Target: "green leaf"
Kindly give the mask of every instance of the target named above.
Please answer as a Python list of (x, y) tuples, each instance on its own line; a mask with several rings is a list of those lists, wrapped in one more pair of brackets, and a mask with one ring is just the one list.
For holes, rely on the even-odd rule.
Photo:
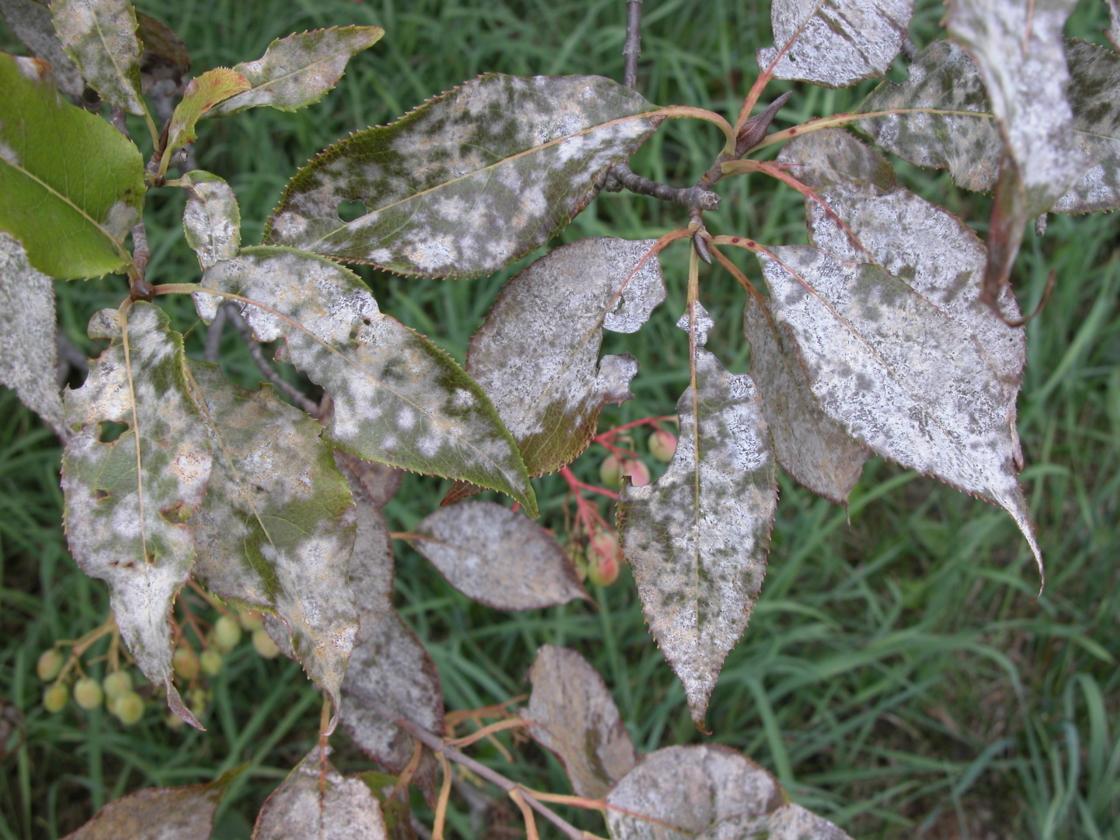
[(242, 313), (260, 342), (285, 339), (277, 358), (292, 363), (334, 398), (334, 416), (324, 433), (330, 441), (360, 457), (410, 470), (460, 479), (509, 494), (535, 515), (535, 499), (522, 459), (486, 395), (449, 356), (430, 342), (381, 312), (365, 284), (351, 272), (326, 259), (288, 248), (260, 247), (243, 249), (239, 257), (213, 265), (202, 278), (203, 290), (195, 295), (198, 312), (209, 323), (222, 299), (201, 293), (210, 288), (242, 297)]
[[(265, 242), (296, 247), (348, 261), (371, 263), (400, 273), (430, 276), (471, 276), (495, 271), (540, 246), (586, 206), (598, 191), (598, 176), (611, 165), (628, 157), (656, 125), (650, 118), (633, 118), (654, 108), (639, 95), (600, 76), (523, 78), (489, 73), (428, 102), (391, 125), (361, 131), (327, 149), (293, 178), (266, 227)], [(341, 221), (339, 206), (356, 201), (364, 203), (367, 213), (350, 222)]]
[(588, 597), (577, 577), (573, 563), (549, 532), (522, 514), (492, 502), (472, 501), (441, 508), (423, 519), (414, 530), (419, 539), (412, 546), (434, 564), (452, 586), (478, 602), (497, 609), (514, 610), (538, 609)]
[(197, 139), (196, 128), (197, 121), (218, 104), (250, 88), (250, 82), (243, 75), (227, 68), (215, 68), (191, 80), (184, 91), (183, 97), (172, 115), (168, 132), (167, 150), (174, 150), (193, 142)]
[(147, 110), (141, 96), (140, 79), (141, 44), (136, 34), (137, 24), (136, 14), (130, 0), (52, 0), (51, 7), (55, 28), (65, 50), (78, 66), (89, 84), (106, 102), (137, 116), (147, 116)]
[(195, 170), (186, 174), (182, 180), (189, 186), (183, 216), (184, 231), (187, 242), (196, 253), (200, 266), (204, 270), (223, 260), (232, 259), (239, 253), (241, 241), (240, 234), (241, 217), (236, 197), (227, 182), (217, 176), (202, 170)]
[(34, 56), (48, 62), (53, 69), (55, 82), (61, 92), (70, 97), (80, 97), (85, 89), (85, 83), (78, 68), (65, 52), (55, 30), (48, 3), (38, 0), (0, 0), (0, 12), (9, 28)]
[[(680, 430), (677, 448), (665, 474), (650, 486), (624, 486), (617, 508), (623, 555), (631, 565), (650, 630), (664, 655), (684, 685), (693, 721), (702, 728), (708, 699), (726, 655), (743, 632), (760, 590), (765, 569), (765, 553), (777, 499), (776, 468), (758, 394), (749, 376), (728, 373), (710, 352), (695, 346), (694, 381), (677, 402)], [(702, 346), (712, 322), (698, 302), (681, 323)]]
[[(145, 676), (166, 688), (171, 709), (197, 727), (171, 682), (171, 631), (168, 619), (172, 601), (195, 563), (195, 546), (185, 522), (202, 502), (213, 461), (203, 419), (189, 392), (181, 335), (169, 330), (167, 316), (156, 306), (137, 301), (124, 313), (104, 309), (91, 320), (90, 338), (108, 338), (113, 342), (92, 365), (84, 386), (65, 395), (66, 422), (75, 432), (63, 455), (64, 524), (73, 556), (87, 574), (105, 581), (110, 588), (111, 605), (123, 639)], [(103, 442), (102, 436), (114, 422), (128, 427), (115, 441)]]
[(355, 524), (342, 518), (351, 506), (350, 491), (334, 464), (332, 448), (319, 437), (322, 427), (307, 415), (281, 401), (268, 386), (252, 392), (230, 384), (215, 364), (191, 363), (188, 369), (191, 390), (213, 444), (214, 462), (206, 498), (188, 522), (199, 553), (193, 574), (218, 596), (277, 616), (287, 625), (293, 650), (310, 677), (329, 695), (336, 711), (329, 728), (333, 732), (340, 706), (340, 689), (357, 629), (357, 613), (348, 599), (338, 597), (348, 587), (348, 567), (355, 536)]
[(27, 255), (17, 240), (0, 230), (0, 311), (6, 314), (0, 321), (0, 383), (15, 390), (21, 401), (35, 412), (65, 441), (70, 435), (63, 419), (63, 408), (60, 390), (56, 382), (57, 373), (56, 322), (53, 287), (50, 278), (34, 269), (27, 260)]
[(212, 110), (207, 116), (226, 116), (249, 108), (266, 106), (285, 111), (293, 111), (318, 102), (340, 79), (350, 58), (356, 53), (373, 45), (384, 35), (384, 30), (375, 26), (346, 26), (298, 33), (273, 41), (260, 59), (235, 65), (234, 69), (248, 80), (251, 87)]
[(466, 369), (489, 396), (518, 445), (531, 476), (548, 474), (570, 463), (585, 449), (596, 432), (600, 412), (607, 403), (620, 404), (631, 397), (629, 385), (638, 363), (629, 355), (599, 356), (603, 328), (622, 333), (636, 332), (666, 295), (657, 254), (650, 254), (657, 240), (629, 241), (613, 238), (588, 238), (555, 249), (510, 280), (469, 346)]
[(778, 323), (789, 326), (814, 393), (822, 409), (862, 443), (909, 468), (934, 475), (963, 490), (998, 504), (1010, 513), (1027, 540), (1041, 572), (1042, 560), (1017, 475), (1018, 442), (1014, 430), (1014, 394), (969, 326), (947, 314), (883, 268), (865, 263), (842, 261), (812, 246), (769, 248), (769, 255), (759, 254), (770, 291), (770, 306)]
[(900, 51), (913, 13), (914, 0), (772, 0), (771, 12), (775, 44), (782, 48), (792, 40), (791, 48), (779, 59), (779, 49), (774, 47), (759, 49), (756, 58), (763, 72), (776, 60), (773, 76), (779, 79), (803, 80), (834, 88), (845, 87), (864, 79), (882, 76)]
[(122, 242), (139, 218), (145, 192), (142, 157), (135, 145), (103, 120), (62, 100), (54, 87), (49, 66), (40, 60), (0, 55), (0, 153), (0, 227), (20, 239), (33, 266), (52, 278), (83, 278), (119, 271), (132, 261)]

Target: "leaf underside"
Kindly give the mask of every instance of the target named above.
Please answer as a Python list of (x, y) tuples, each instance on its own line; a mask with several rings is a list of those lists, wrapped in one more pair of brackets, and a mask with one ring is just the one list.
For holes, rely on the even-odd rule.
[(203, 293), (208, 288), (242, 297), (242, 313), (258, 341), (285, 340), (276, 358), (296, 366), (333, 397), (335, 414), (324, 435), (331, 442), (363, 458), (409, 470), (459, 479), (509, 494), (535, 515), (535, 500), (522, 459), (488, 398), (451, 358), (432, 343), (381, 312), (365, 284), (352, 272), (320, 256), (285, 248), (259, 247), (243, 249), (237, 258), (212, 265), (201, 280), (203, 290), (194, 295), (200, 316), (209, 324), (222, 298)]
[(136, 34), (137, 22), (135, 11), (130, 0), (52, 0), (51, 7), (56, 32), (66, 52), (78, 66), (90, 86), (110, 104), (138, 116), (147, 114), (141, 94), (140, 74), (141, 46)]
[[(287, 245), (348, 261), (371, 263), (403, 274), (446, 277), (471, 276), (496, 271), (541, 245), (586, 206), (598, 189), (598, 176), (611, 164), (627, 158), (654, 128), (654, 122), (639, 115), (654, 109), (643, 97), (605, 78), (590, 76), (523, 78), (490, 73), (429, 101), (391, 125), (358, 132), (324, 151), (295, 175), (266, 226), (265, 243)], [(362, 201), (367, 213), (350, 222), (342, 222), (338, 211), (341, 204)]]

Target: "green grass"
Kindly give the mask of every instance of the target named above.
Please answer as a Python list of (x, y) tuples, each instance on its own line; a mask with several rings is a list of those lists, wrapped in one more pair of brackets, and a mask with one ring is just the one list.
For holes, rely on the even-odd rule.
[[(783, 480), (767, 578), (748, 631), (727, 660), (708, 713), (709, 737), (691, 726), (681, 689), (647, 633), (629, 574), (587, 604), (514, 615), (484, 608), (457, 595), (406, 545), (398, 542), (398, 606), (436, 660), (449, 710), (491, 705), (527, 691), (524, 674), (541, 643), (575, 647), (603, 674), (641, 752), (676, 743), (722, 743), (741, 749), (775, 773), (797, 798), (862, 838), (1120, 838), (1120, 640), (1117, 559), (1120, 555), (1120, 267), (1115, 216), (1052, 219), (1044, 237), (1029, 233), (1013, 280), (1024, 311), (1034, 308), (1053, 269), (1058, 282), (1047, 308), (1031, 323), (1019, 425), (1028, 465), (1022, 477), (1049, 569), (1043, 596), (1028, 550), (1004, 512), (877, 459), (870, 462), (846, 512)], [(83, 576), (67, 552), (60, 524), (59, 446), (7, 391), (0, 391), (0, 675), (5, 713), (23, 716), (0, 765), (0, 840), (59, 837), (76, 828), (104, 803), (141, 787), (205, 782), (247, 761), (222, 806), (216, 838), (247, 837), (261, 801), (314, 742), (320, 700), (293, 662), (261, 660), (243, 643), (216, 681), (207, 733), (168, 729), (153, 709), (137, 727), (124, 728), (106, 713), (44, 713), (34, 659), (55, 640), (78, 637), (104, 621), (108, 607), (104, 586)], [(344, 82), (320, 104), (291, 116), (263, 109), (199, 126), (198, 164), (228, 179), (239, 196), (247, 244), (255, 242), (289, 175), (317, 150), (356, 129), (385, 122), (478, 72), (595, 73), (620, 78), (623, 10), (620, 0), (493, 3), (220, 0), (142, 5), (178, 30), (192, 49), (196, 71), (257, 57), (272, 39), (294, 30), (348, 23), (381, 24), (386, 39), (353, 61)], [(768, 43), (768, 22), (745, 3), (648, 3), (640, 85), (649, 99), (734, 112), (753, 71), (753, 48)], [(605, 352), (632, 352), (642, 363), (633, 401), (610, 413), (603, 426), (670, 412), (687, 378), (686, 341), (673, 324), (683, 305), (687, 255), (682, 247), (665, 254), (670, 300), (638, 336), (608, 335)], [(383, 309), (435, 339), (459, 358), (498, 289), (527, 259), (496, 276), (469, 281), (405, 279), (364, 271)], [(799, 197), (756, 177), (722, 185), (723, 206), (706, 220), (713, 232), (746, 233), (769, 244), (806, 241)], [(671, 183), (692, 183), (722, 142), (710, 125), (679, 121), (662, 129), (635, 158), (634, 170)], [(562, 241), (588, 235), (654, 236), (686, 222), (684, 214), (631, 195), (604, 195), (563, 233)], [(151, 275), (163, 283), (194, 280), (198, 268), (180, 233), (181, 197), (169, 189), (150, 200)], [(732, 370), (745, 371), (750, 352), (740, 334), (742, 294), (726, 274), (705, 277), (701, 298), (718, 321), (710, 346)], [(58, 285), (60, 322), (74, 343), (94, 355), (84, 326), (97, 307), (116, 305), (125, 292), (119, 277)], [(512, 766), (485, 744), (474, 752), (513, 778), (542, 789), (568, 792), (558, 764), (533, 746), (518, 745)], [(395, 529), (407, 529), (434, 507), (446, 487), (440, 481), (410, 476), (387, 510)], [(986, 229), (989, 201), (951, 190), (944, 178), (905, 168), (909, 185)], [(796, 92), (779, 125), (846, 108), (853, 94), (777, 83)], [(226, 372), (248, 386), (260, 378), (231, 334), (224, 345)], [(537, 482), (546, 522), (560, 522), (563, 484), (553, 477)], [(187, 301), (167, 304), (197, 357), (203, 336)], [(341, 767), (354, 771), (370, 765), (340, 734), (333, 739)], [(1104, 6), (1081, 9), (1075, 30), (1098, 38)], [(459, 836), (473, 837), (466, 807), (459, 801), (450, 823)], [(592, 452), (575, 466), (593, 477), (599, 454)], [(602, 834), (599, 818), (572, 814), (572, 820)], [(924, 26), (936, 24), (937, 8), (924, 9)], [(754, 278), (757, 264), (734, 257)]]

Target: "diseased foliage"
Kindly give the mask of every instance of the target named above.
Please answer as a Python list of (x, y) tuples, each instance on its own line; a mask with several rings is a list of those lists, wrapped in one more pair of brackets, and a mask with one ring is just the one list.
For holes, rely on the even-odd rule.
[[(67, 442), (62, 467), (67, 539), (80, 567), (107, 583), (120, 639), (178, 717), (202, 728), (178, 692), (193, 652), (173, 652), (172, 603), (188, 581), (235, 605), (266, 613), (254, 643), (297, 659), (328, 698), (319, 743), (261, 808), (253, 837), (411, 837), (409, 783), (432, 803), (441, 833), (450, 761), (469, 762), (445, 737), (450, 729), (435, 662), (393, 606), (394, 537), (407, 537), (457, 590), (494, 609), (529, 610), (590, 598), (580, 580), (612, 581), (620, 559), (630, 563), (652, 637), (683, 684), (692, 719), (700, 730), (725, 657), (743, 633), (762, 590), (780, 466), (811, 491), (844, 505), (873, 451), (1003, 507), (1018, 526), (1042, 573), (1043, 563), (1018, 477), (1024, 463), (1015, 420), (1025, 353), (1023, 320), (1007, 280), (1027, 222), (1043, 213), (1113, 210), (1120, 206), (1120, 58), (1114, 50), (1061, 38), (1073, 1), (960, 0), (949, 5), (948, 38), (911, 52), (905, 81), (883, 81), (855, 112), (765, 136), (784, 98), (751, 117), (765, 84), (776, 77), (839, 87), (882, 76), (899, 58), (914, 9), (910, 0), (773, 0), (774, 46), (757, 50), (760, 74), (733, 125), (714, 112), (654, 106), (632, 89), (598, 76), (482, 76), (435, 97), (390, 125), (355, 132), (296, 171), (266, 223), (263, 245), (242, 247), (240, 205), (227, 182), (200, 169), (169, 180), (202, 121), (264, 106), (289, 111), (313, 104), (335, 85), (350, 59), (385, 35), (378, 26), (353, 26), (295, 34), (273, 42), (259, 60), (203, 71), (183, 85), (166, 126), (156, 126), (145, 98), (157, 80), (180, 82), (191, 61), (172, 31), (117, 0), (0, 0), (0, 11), (38, 59), (0, 55), (0, 299), (15, 316), (0, 326), (0, 377)], [(529, 674), (532, 696), (501, 728), (519, 726), (559, 758), (581, 803), (603, 806), (612, 838), (845, 838), (843, 830), (793, 803), (771, 775), (737, 752), (708, 745), (669, 747), (639, 758), (605, 684), (575, 651), (543, 647)], [(510, 280), (470, 343), (464, 365), (383, 311), (368, 287), (341, 262), (372, 264), (405, 275), (461, 279), (499, 270), (545, 244), (605, 188), (623, 187), (686, 204), (689, 224), (655, 239), (588, 238), (552, 249)], [(600, 356), (604, 332), (637, 333), (667, 296), (658, 255), (681, 239), (692, 251), (681, 328), (690, 381), (676, 405), (679, 436), (657, 432), (666, 471), (653, 483), (597, 425), (604, 406), (629, 400), (639, 363), (626, 353)], [(193, 352), (154, 298), (191, 293), (200, 319), (214, 331), (228, 317), (321, 389), (308, 417), (267, 387), (248, 392)], [(720, 178), (755, 172), (778, 178), (804, 196), (809, 246), (710, 234), (702, 220)], [(59, 393), (55, 381), (53, 279), (83, 278), (127, 272), (131, 291), (119, 308), (94, 313), (88, 334), (108, 341), (80, 388)], [(691, 191), (649, 184), (621, 166), (665, 118), (703, 118), (721, 127), (727, 143)], [(152, 285), (142, 214), (148, 190), (185, 189), (184, 233), (201, 267), (198, 282)], [(731, 373), (705, 345), (714, 322), (700, 303), (700, 261), (717, 262), (748, 291), (742, 332), (752, 348), (750, 374)], [(212, 785), (143, 792), (108, 806), (75, 836), (98, 838), (126, 832), (126, 809), (162, 808), (183, 823), (176, 836), (206, 836), (227, 777)], [(945, 168), (960, 187), (995, 193), (986, 244), (962, 220), (907, 190), (885, 156), (840, 127), (849, 123), (881, 148), (918, 166)], [(396, 492), (403, 469), (453, 480), (445, 505), (404, 534), (389, 534), (381, 509)], [(594, 439), (614, 450), (618, 537), (579, 494), (588, 488), (568, 468)], [(555, 520), (540, 523), (532, 479), (560, 471), (576, 494), (577, 512), (561, 542)], [(87, 84), (115, 113), (144, 117), (154, 146), (148, 166), (127, 134), (73, 103)], [(337, 722), (390, 776), (341, 776), (326, 759)], [(581, 836), (525, 789), (506, 787), (528, 821), (534, 812)], [(753, 251), (761, 268), (748, 278), (724, 255), (731, 246)], [(774, 164), (737, 158), (795, 134)], [(509, 496), (517, 506), (465, 498), (488, 488)], [(357, 201), (363, 211), (346, 221), (339, 212)]]

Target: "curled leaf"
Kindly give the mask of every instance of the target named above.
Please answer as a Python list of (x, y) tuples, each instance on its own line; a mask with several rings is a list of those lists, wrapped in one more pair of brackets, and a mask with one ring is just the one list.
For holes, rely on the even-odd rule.
[(198, 120), (217, 105), (235, 95), (249, 89), (250, 83), (244, 76), (229, 68), (214, 68), (191, 80), (187, 85), (182, 98), (173, 113), (168, 129), (167, 150), (174, 150), (193, 142), (197, 139), (196, 126)]

